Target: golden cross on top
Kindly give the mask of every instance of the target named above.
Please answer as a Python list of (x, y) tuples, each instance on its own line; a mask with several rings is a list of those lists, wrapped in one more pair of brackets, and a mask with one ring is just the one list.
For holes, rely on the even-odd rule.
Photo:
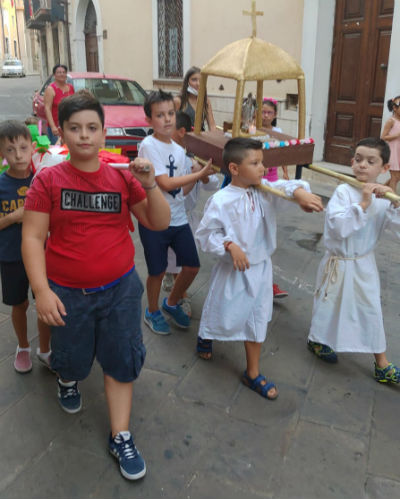
[(252, 7), (250, 12), (248, 11), (243, 11), (243, 15), (248, 15), (252, 17), (252, 37), (256, 37), (256, 33), (257, 29), (256, 24), (256, 17), (259, 16), (263, 16), (264, 12), (262, 11), (257, 11), (256, 8), (256, 1), (252, 0)]

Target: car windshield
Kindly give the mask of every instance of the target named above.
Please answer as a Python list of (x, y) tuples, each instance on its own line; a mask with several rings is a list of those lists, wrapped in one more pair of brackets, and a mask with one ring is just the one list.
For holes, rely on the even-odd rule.
[(20, 66), (21, 64), (21, 62), (19, 61), (6, 61), (5, 63), (4, 61), (4, 66)]
[(143, 106), (146, 95), (145, 91), (134, 81), (102, 78), (73, 78), (73, 84), (75, 91), (77, 91), (85, 88), (91, 92), (104, 105), (128, 105)]

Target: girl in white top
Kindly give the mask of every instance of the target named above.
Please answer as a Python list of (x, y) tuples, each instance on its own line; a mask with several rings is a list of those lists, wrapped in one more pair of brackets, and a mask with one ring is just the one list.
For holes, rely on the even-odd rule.
[(384, 199), (378, 199), (386, 192), (393, 192), (390, 187), (375, 183), (378, 175), (388, 170), (390, 150), (387, 143), (377, 138), (370, 138), (359, 141), (351, 166), (358, 181), (366, 182), (362, 191), (346, 184), (338, 186), (327, 207), (324, 234), (325, 253), (318, 270), (316, 290), (308, 347), (320, 358), (329, 362), (338, 362), (335, 351), (373, 353), (375, 357), (375, 379), (380, 382), (400, 382), (400, 370), (388, 361), (386, 355), (386, 344), (380, 300), (380, 282), (374, 254), (375, 247), (384, 230), (390, 231), (391, 235), (400, 240), (400, 211), (397, 204)]
[(396, 191), (397, 185), (400, 180), (400, 94), (387, 102), (388, 109), (392, 112), (392, 116), (386, 121), (381, 138), (389, 143), (390, 151), (390, 158), (389, 162), (390, 166), (390, 173), (391, 177), (387, 185), (392, 188), (395, 193)]

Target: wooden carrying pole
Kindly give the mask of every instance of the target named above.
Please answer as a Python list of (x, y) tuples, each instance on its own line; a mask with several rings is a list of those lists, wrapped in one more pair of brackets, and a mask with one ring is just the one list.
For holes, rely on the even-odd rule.
[(263, 94), (263, 80), (259, 80), (257, 81), (257, 85), (256, 104), (257, 102), (256, 111), (256, 128), (259, 129), (262, 127), (262, 116)]
[[(259, 190), (270, 193), (277, 196), (292, 202), (296, 202), (294, 199), (287, 196), (281, 191), (279, 190), (263, 184), (259, 185), (254, 186), (254, 187)], [(208, 162), (199, 157), (195, 155), (193, 159), (199, 163), (204, 166), (204, 165)], [(213, 165), (211, 165), (214, 170), (218, 173), (222, 172), (221, 171), (221, 168), (217, 166)]]
[[(312, 170), (332, 177), (349, 184), (359, 189), (362, 189), (364, 185), (364, 182), (361, 182), (354, 178), (350, 176), (333, 171), (326, 168), (310, 164), (311, 165), (304, 165), (308, 168)], [(387, 192), (383, 197), (387, 198), (388, 200), (396, 202), (400, 202), (400, 196), (393, 193)]]
[(305, 138), (305, 116), (306, 112), (305, 93), (305, 80), (303, 75), (298, 78), (298, 114), (299, 112), (298, 121), (298, 139), (302, 139)]

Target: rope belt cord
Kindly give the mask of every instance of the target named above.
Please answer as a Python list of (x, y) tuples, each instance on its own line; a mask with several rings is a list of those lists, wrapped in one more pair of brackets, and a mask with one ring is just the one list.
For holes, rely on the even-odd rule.
[(329, 286), (336, 283), (338, 276), (338, 268), (340, 260), (345, 261), (355, 261), (368, 256), (371, 252), (367, 253), (367, 254), (354, 257), (344, 257), (335, 255), (331, 255), (328, 259), (324, 267), (323, 275), (322, 279), (321, 284), (315, 291), (314, 295), (318, 296), (325, 283), (327, 283), (323, 299), (323, 302), (327, 300)]

